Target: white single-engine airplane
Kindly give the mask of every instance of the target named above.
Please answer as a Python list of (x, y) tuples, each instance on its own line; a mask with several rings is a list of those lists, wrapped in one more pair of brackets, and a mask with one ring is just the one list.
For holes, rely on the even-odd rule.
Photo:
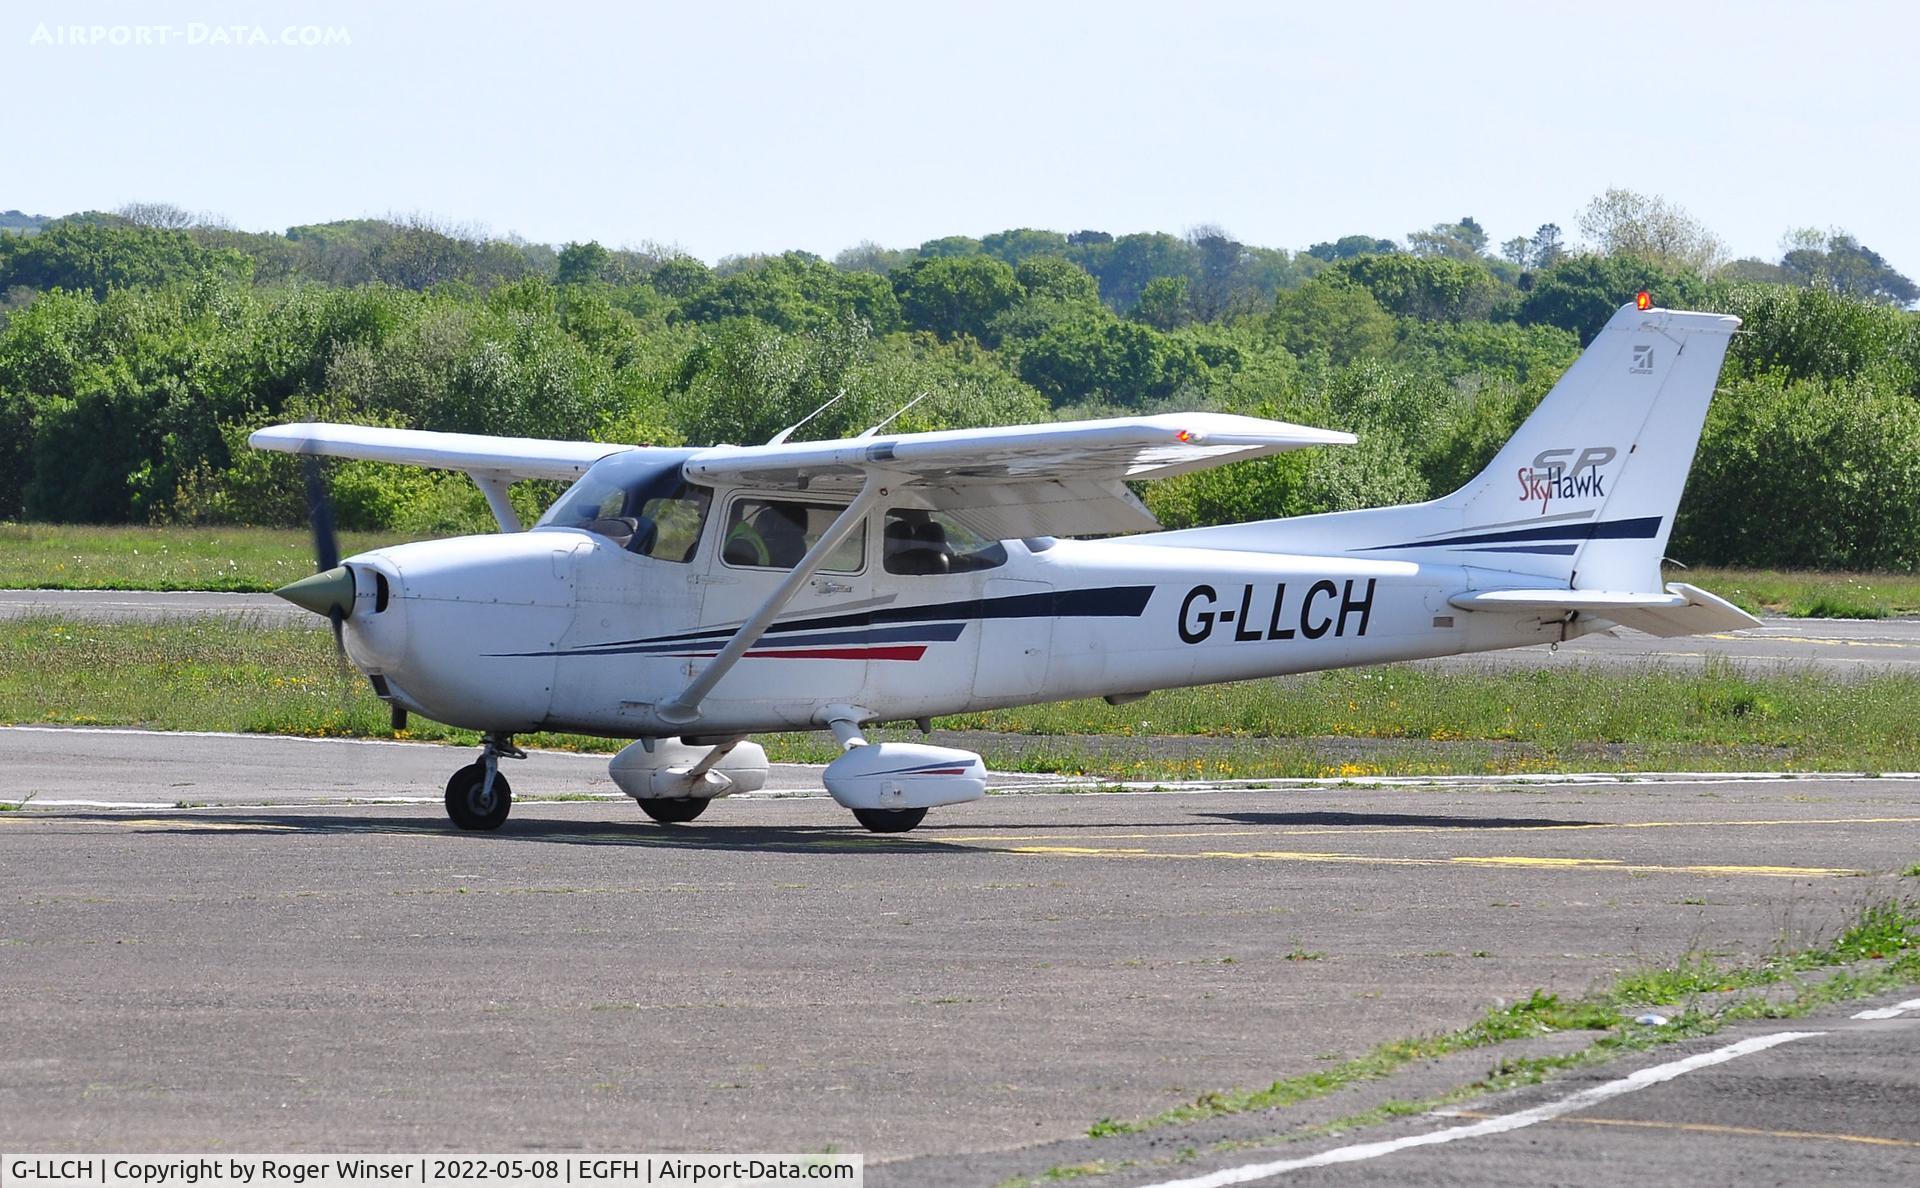
[[(508, 817), (511, 789), (497, 766), (518, 732), (553, 730), (638, 739), (611, 761), (612, 779), (658, 822), (690, 822), (716, 797), (762, 787), (769, 766), (752, 733), (830, 729), (844, 750), (823, 772), (826, 790), (874, 832), (911, 830), (930, 808), (981, 798), (987, 773), (978, 754), (920, 743), (867, 743), (865, 725), (1095, 695), (1118, 705), (1153, 690), (1555, 642), (1618, 624), (1667, 637), (1750, 627), (1758, 620), (1702, 589), (1661, 582), (1659, 564), (1736, 318), (1648, 308), (1644, 297), (1619, 311), (1478, 478), (1429, 503), (1165, 532), (1124, 484), (1307, 447), (1352, 443), (1352, 435), (1243, 416), (1197, 413), (801, 442), (679, 450), (308, 423), (265, 428), (250, 438), (256, 448), (465, 470), (485, 493), (503, 533), (405, 544), (350, 557), (279, 591), (283, 598), (335, 620), (348, 657), (392, 708), (484, 732), (483, 755), (449, 780), (446, 809), (461, 829), (495, 829)], [(530, 531), (521, 531), (506, 493), (514, 479), (575, 480)]]

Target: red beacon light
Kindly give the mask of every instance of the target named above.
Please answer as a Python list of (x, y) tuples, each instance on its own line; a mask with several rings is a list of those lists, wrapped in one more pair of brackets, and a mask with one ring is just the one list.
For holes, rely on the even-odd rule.
[(1181, 429), (1175, 435), (1177, 441), (1184, 444), (1192, 442), (1192, 434), (1189, 430)]
[(1652, 300), (1649, 291), (1645, 290), (1640, 290), (1635, 297), (1635, 305), (1637, 310), (1646, 311), (1652, 307)]

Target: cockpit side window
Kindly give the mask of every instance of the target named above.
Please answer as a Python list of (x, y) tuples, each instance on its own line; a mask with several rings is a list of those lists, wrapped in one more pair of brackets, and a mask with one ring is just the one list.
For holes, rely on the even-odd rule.
[[(731, 504), (721, 554), (724, 563), (737, 567), (790, 569), (796, 565), (846, 508), (841, 505), (742, 497)], [(863, 568), (867, 528), (864, 520), (828, 554), (820, 568), (829, 572), (856, 572)]]
[(679, 461), (660, 462), (635, 455), (617, 455), (596, 464), (551, 506), (535, 528), (576, 528), (611, 539), (627, 551), (665, 561), (685, 563), (693, 559), (711, 503), (712, 490), (685, 482)]
[(683, 564), (691, 561), (696, 551), (711, 501), (711, 491), (703, 487), (683, 485), (677, 490), (667, 494), (646, 498), (638, 509), (636, 531), (626, 547), (634, 553)]

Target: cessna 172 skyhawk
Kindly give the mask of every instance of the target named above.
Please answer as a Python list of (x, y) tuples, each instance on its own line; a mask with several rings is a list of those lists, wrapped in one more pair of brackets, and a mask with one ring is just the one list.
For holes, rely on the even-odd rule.
[[(690, 822), (716, 797), (763, 786), (769, 766), (753, 732), (829, 729), (844, 747), (822, 781), (872, 831), (910, 830), (930, 808), (981, 798), (987, 773), (978, 754), (929, 744), (866, 741), (865, 725), (1094, 695), (1120, 704), (1152, 690), (1554, 642), (1620, 624), (1665, 637), (1744, 628), (1758, 620), (1697, 587), (1661, 584), (1661, 555), (1736, 318), (1644, 307), (1623, 307), (1484, 471), (1459, 491), (1426, 503), (1162, 533), (1125, 484), (1305, 447), (1352, 443), (1352, 435), (1243, 416), (1197, 413), (812, 441), (675, 449), (304, 423), (262, 429), (250, 439), (257, 448), (465, 470), (486, 494), (503, 533), (407, 544), (363, 553), (278, 591), (291, 602), (335, 619), (348, 657), (392, 707), (484, 732), (484, 753), (448, 782), (446, 808), (462, 829), (496, 829), (508, 816), (511, 792), (497, 760), (520, 756), (513, 735), (542, 728), (638, 739), (611, 762), (612, 779), (657, 821)], [(530, 531), (520, 531), (506, 489), (517, 478), (575, 480)]]

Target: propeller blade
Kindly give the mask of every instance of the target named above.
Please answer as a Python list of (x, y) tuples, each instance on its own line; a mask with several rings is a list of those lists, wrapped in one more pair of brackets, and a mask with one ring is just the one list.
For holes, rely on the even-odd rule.
[[(316, 455), (304, 455), (305, 486), (316, 562), (316, 575), (332, 575), (335, 570), (344, 577), (346, 608), (341, 605), (337, 581), (324, 588), (326, 597), (306, 599), (288, 598), (297, 604), (324, 614), (329, 619), (337, 658), (344, 668), (346, 657), (343, 636), (343, 624), (353, 596), (353, 579), (351, 573), (340, 566), (339, 547), (332, 506), (320, 460)], [(315, 579), (306, 579), (300, 586), (315, 583)]]
[(339, 565), (339, 546), (335, 529), (333, 512), (319, 458), (308, 454), (304, 459), (305, 467), (306, 492), (316, 560), (316, 573), (330, 570)]

